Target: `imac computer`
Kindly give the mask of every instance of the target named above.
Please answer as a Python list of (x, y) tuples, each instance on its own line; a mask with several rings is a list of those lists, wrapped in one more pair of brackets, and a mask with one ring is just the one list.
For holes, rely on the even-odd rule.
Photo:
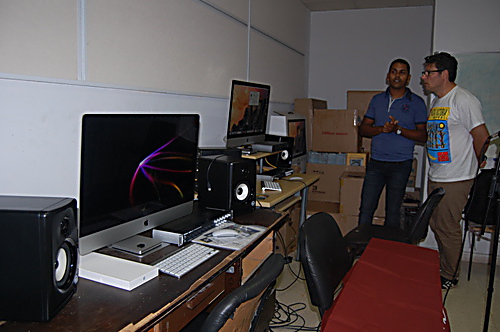
[(270, 86), (268, 85), (234, 80), (232, 82), (226, 142), (226, 147), (236, 147), (265, 141), (265, 139), (269, 104), (270, 100)]
[(82, 134), (79, 209), (79, 250), (82, 255), (127, 239), (145, 231), (190, 214), (193, 210), (197, 151), (199, 130), (199, 114), (85, 114), (82, 120)]

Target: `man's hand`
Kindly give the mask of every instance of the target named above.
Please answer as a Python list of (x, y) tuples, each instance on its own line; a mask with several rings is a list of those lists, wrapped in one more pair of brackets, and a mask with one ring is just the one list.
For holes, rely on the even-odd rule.
[(395, 132), (397, 131), (398, 125), (398, 120), (396, 120), (393, 116), (389, 116), (389, 117), (391, 120), (390, 122), (386, 122), (383, 127), (382, 132), (386, 133)]

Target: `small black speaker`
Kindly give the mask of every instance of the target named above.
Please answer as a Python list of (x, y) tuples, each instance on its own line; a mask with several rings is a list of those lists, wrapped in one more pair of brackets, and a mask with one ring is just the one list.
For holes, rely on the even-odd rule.
[(256, 165), (254, 160), (246, 159), (239, 157), (224, 155), (218, 155), (214, 156), (207, 156), (199, 158), (198, 187), (198, 196), (200, 206), (207, 208), (231, 211), (236, 215), (248, 212), (254, 209), (255, 205), (256, 189)]
[(0, 279), (0, 320), (25, 321), (48, 321), (64, 307), (76, 290), (77, 282), (78, 238), (76, 212), (76, 200), (69, 198), (39, 197), (7, 196), (0, 196), (0, 264), (1, 268)]
[(275, 167), (286, 168), (290, 168), (292, 164), (293, 147), (294, 141), (293, 137), (284, 136), (270, 135), (265, 136), (266, 141), (285, 142), (287, 147), (278, 154), (266, 157), (270, 164)]

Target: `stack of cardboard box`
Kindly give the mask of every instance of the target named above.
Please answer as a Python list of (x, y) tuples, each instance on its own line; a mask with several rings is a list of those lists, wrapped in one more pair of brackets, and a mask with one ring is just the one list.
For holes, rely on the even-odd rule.
[[(309, 158), (306, 169), (308, 173), (320, 174), (320, 180), (309, 188), (308, 215), (321, 211), (330, 213), (334, 216), (344, 234), (353, 228), (357, 226), (362, 187), (366, 165), (369, 155), (371, 139), (361, 138), (358, 134), (358, 128), (373, 96), (383, 91), (347, 91), (347, 110), (338, 110), (328, 109), (326, 101), (317, 99), (295, 99), (295, 112), (303, 114), (308, 121), (308, 140)], [(423, 161), (423, 146), (417, 146), (415, 150), (415, 157), (407, 188), (407, 197), (418, 200), (420, 195), (421, 174), (418, 169)], [(378, 207), (375, 213), (374, 223), (383, 224), (385, 213), (385, 189), (380, 198)]]
[[(306, 168), (308, 173), (320, 174), (320, 180), (309, 188), (308, 215), (321, 211), (331, 213), (339, 224), (343, 234), (356, 226), (363, 180), (369, 149), (370, 140), (364, 140), (358, 134), (358, 127), (373, 95), (380, 91), (363, 91), (361, 92), (348, 92), (348, 110), (338, 110), (328, 109), (326, 101), (315, 99), (295, 99), (295, 112), (305, 115), (311, 125), (309, 127), (310, 131), (309, 160)], [(385, 202), (382, 198), (376, 215), (383, 218)]]

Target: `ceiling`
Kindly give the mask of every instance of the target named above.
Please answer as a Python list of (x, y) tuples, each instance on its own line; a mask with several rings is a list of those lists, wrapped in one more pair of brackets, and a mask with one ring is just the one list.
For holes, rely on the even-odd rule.
[(301, 0), (307, 8), (308, 8), (312, 11), (326, 11), (339, 10), (358, 9), (381, 8), (399, 7), (432, 6), (436, 2), (433, 0)]

